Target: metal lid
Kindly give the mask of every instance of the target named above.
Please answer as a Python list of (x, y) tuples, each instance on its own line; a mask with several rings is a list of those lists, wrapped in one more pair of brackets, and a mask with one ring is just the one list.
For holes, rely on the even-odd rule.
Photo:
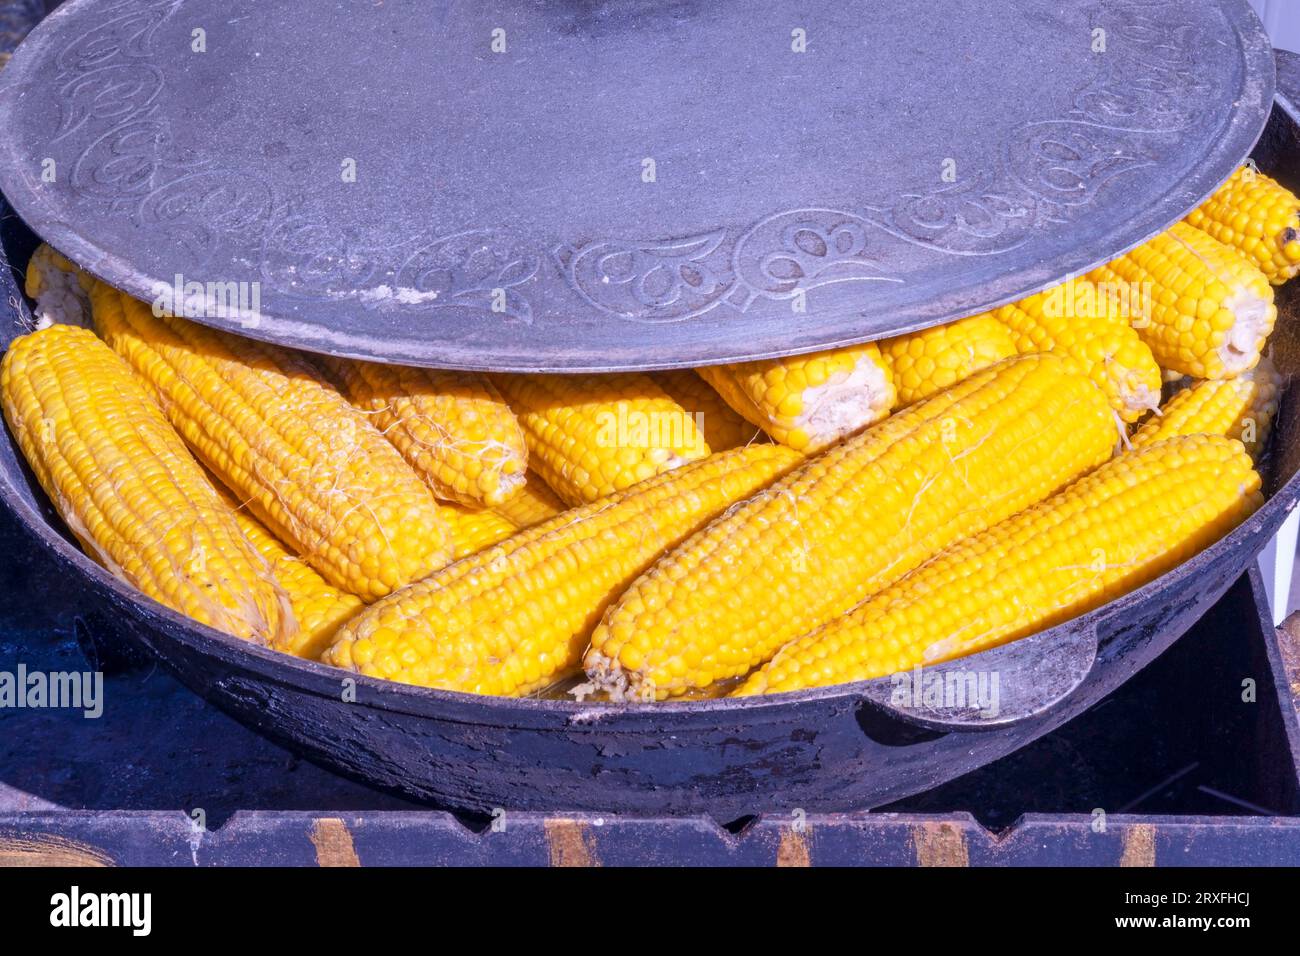
[[(310, 0), (71, 0), (35, 30), (0, 76), (0, 188), (35, 231), (106, 280), (150, 300), (183, 279), (206, 293), (207, 323), (307, 349), (414, 364), (511, 370), (600, 370), (702, 364), (809, 351), (931, 325), (1024, 295), (1131, 247), (1173, 222), (1215, 187), (1248, 152), (1266, 121), (1274, 86), (1271, 49), (1246, 0), (952, 1), (939, 6), (908, 0), (786, 0), (452, 3), (400, 0), (372, 4)], [(219, 299), (243, 291), (243, 311)]]

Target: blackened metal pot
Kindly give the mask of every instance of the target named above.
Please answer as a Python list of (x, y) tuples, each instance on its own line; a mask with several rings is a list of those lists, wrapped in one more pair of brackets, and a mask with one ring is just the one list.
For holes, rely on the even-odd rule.
[[(935, 786), (1014, 751), (1094, 705), (1170, 646), (1239, 579), (1300, 499), (1300, 402), (1284, 401), (1265, 469), (1267, 501), (1255, 515), (1221, 541), (1156, 581), (1096, 611), (1030, 638), (929, 671), (997, 674), (1001, 699), (995, 715), (971, 706), (895, 705), (892, 679), (762, 698), (623, 705), (490, 698), (391, 684), (283, 656), (217, 633), (146, 599), (81, 554), (35, 483), (7, 433), (0, 443), (0, 497), (101, 611), (101, 625), (120, 630), (196, 692), (249, 726), (308, 758), (348, 776), (418, 799), (469, 811), (557, 809), (628, 813), (709, 813), (724, 822), (762, 811), (833, 811), (874, 807)], [(1283, 94), (1254, 156), (1263, 169), (1300, 188), (1300, 115)], [(4, 343), (26, 330), (31, 320), (14, 281), (36, 241), (6, 207), (0, 207), (7, 268), (0, 271), (5, 296)], [(1272, 356), (1279, 369), (1294, 378), (1300, 371), (1300, 288), (1283, 288)], [(1281, 89), (1300, 90), (1300, 59), (1279, 55)]]

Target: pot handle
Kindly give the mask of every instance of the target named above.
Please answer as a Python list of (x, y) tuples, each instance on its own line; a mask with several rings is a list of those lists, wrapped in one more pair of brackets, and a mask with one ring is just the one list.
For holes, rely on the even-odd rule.
[(973, 655), (866, 682), (862, 696), (867, 705), (908, 724), (934, 731), (972, 731), (1000, 729), (1047, 712), (1073, 693), (1087, 677), (1098, 655), (1098, 641), (1095, 622), (1085, 617)]

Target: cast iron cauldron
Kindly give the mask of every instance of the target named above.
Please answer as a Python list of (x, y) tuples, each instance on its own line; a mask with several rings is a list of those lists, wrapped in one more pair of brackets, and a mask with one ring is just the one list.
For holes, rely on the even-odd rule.
[[(1246, 570), (1300, 498), (1300, 412), (1294, 400), (1285, 401), (1264, 467), (1267, 502), (1253, 517), (1223, 540), (1159, 580), (1092, 613), (1033, 637), (938, 668), (999, 673), (1001, 707), (994, 717), (974, 708), (900, 708), (892, 705), (890, 679), (764, 698), (651, 705), (616, 705), (477, 697), (355, 677), (355, 702), (344, 702), (344, 672), (259, 649), (197, 624), (137, 594), (89, 560), (70, 540), (6, 434), (0, 445), (0, 496), (70, 577), (82, 584), (102, 623), (157, 659), (198, 694), (290, 749), (339, 772), (410, 797), (469, 811), (555, 809), (664, 814), (708, 812), (722, 822), (763, 811), (831, 811), (874, 807), (940, 784), (1016, 750), (1098, 702), (1176, 641)], [(1294, 92), (1280, 99), (1254, 157), (1263, 169), (1300, 188), (1300, 117)], [(2, 329), (6, 344), (31, 321), (12, 274), (22, 270), (35, 240), (4, 205), (0, 210), (4, 250), (11, 268), (0, 271), (8, 301)], [(1300, 290), (1293, 286), (1281, 290), (1272, 358), (1292, 378), (1300, 372)], [(1279, 55), (1280, 89), (1300, 91), (1300, 59)]]

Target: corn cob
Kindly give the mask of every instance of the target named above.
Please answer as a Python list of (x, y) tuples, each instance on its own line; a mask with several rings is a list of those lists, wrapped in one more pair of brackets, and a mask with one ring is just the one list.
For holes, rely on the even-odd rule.
[[(238, 523), (245, 536), (270, 564), (275, 580), (288, 596), (299, 629), (271, 645), (277, 650), (316, 661), (330, 645), (339, 626), (365, 606), (359, 597), (334, 588), (303, 560), (292, 554), (246, 510), (230, 499)], [(454, 560), (477, 552), (514, 534), (518, 529), (505, 518), (488, 510), (476, 511), (454, 503), (440, 506), (440, 513), (450, 527)]]
[(30, 257), (25, 276), (25, 294), (35, 301), (36, 329), (42, 329), (54, 323), (88, 326), (89, 304), (88, 295), (93, 279), (47, 244), (42, 243)]
[(535, 471), (529, 470), (524, 487), (509, 498), (491, 509), (498, 515), (510, 522), (518, 529), (526, 528), (552, 517), (566, 510), (566, 506)]
[(322, 652), (329, 646), (338, 627), (365, 607), (360, 598), (331, 586), (309, 565), (291, 552), (245, 509), (225, 492), (224, 497), (231, 508), (240, 531), (267, 563), (272, 578), (286, 597), (295, 626), (282, 628), (280, 635), (270, 643), (273, 649), (309, 660), (318, 660)]
[(1114, 444), (1114, 421), (1103, 393), (1063, 360), (1050, 354), (1014, 357), (978, 373), (817, 457), (668, 553), (621, 595), (593, 634), (585, 668), (594, 685), (617, 698), (660, 699), (748, 672), (792, 639), (845, 611), (961, 538), (980, 531), (1038, 501), (1109, 457)]
[(454, 559), (459, 559), (478, 552), (515, 534), (520, 528), (495, 510), (474, 510), (452, 503), (443, 506), (443, 513), (450, 527)]
[(372, 420), (409, 463), (427, 481), (437, 497), (475, 508), (498, 505), (523, 487), (528, 454), (521, 428), (497, 390), (482, 374), (395, 366), (354, 360), (324, 358), (323, 362), (353, 404), (372, 415)]
[(196, 620), (236, 636), (265, 644), (275, 640), (286, 623), (281, 617), (281, 595), (269, 579), (266, 563), (243, 537), (231, 513), (159, 409), (123, 361), (85, 328), (56, 324), (14, 340), (0, 365), (0, 388), (5, 418), (41, 486), (86, 551), (105, 567), (153, 599)]
[(90, 293), (96, 329), (154, 391), (169, 419), (196, 454), (275, 536), (285, 541), (335, 587), (372, 601), (439, 568), (451, 559), (449, 530), (429, 489), (361, 411), (354, 409), (306, 363), (289, 352), (172, 317), (155, 317), (148, 306), (97, 282)]
[(984, 314), (882, 341), (879, 345), (897, 391), (897, 405), (905, 407), (952, 386), (975, 372), (1017, 353), (1015, 341), (1007, 328), (991, 316)]
[(1088, 274), (1088, 278), (1102, 286), (1103, 293), (1135, 289), (1150, 290), (1149, 315), (1139, 316), (1133, 324), (1161, 367), (1199, 378), (1230, 378), (1253, 367), (1278, 315), (1268, 280), (1244, 255), (1181, 221), (1147, 243)]
[(1114, 459), (1047, 500), (955, 546), (845, 615), (790, 643), (732, 694), (736, 697), (863, 680), (971, 654), (1016, 639), (1081, 614), (1146, 583), (1223, 536), (1261, 505), (1260, 481), (1240, 443), (1220, 436), (1174, 437)]
[(1186, 218), (1187, 223), (1207, 233), (1215, 239), (1240, 251), (1258, 267), (1273, 285), (1279, 285), (1300, 273), (1300, 198), (1271, 178), (1249, 166), (1242, 166), (1214, 194)]
[(707, 456), (711, 451), (697, 429), (695, 419), (665, 393), (648, 375), (637, 373), (560, 375), (494, 375), (494, 382), (506, 398), (524, 430), (531, 466), (569, 507), (588, 502), (623, 489), (652, 476)]
[(1087, 280), (1077, 279), (994, 310), (991, 315), (1011, 331), (1019, 353), (1053, 352), (1071, 361), (1100, 387), (1123, 422), (1131, 423), (1158, 406), (1161, 389), (1161, 371), (1151, 351), (1112, 302)]
[(745, 499), (800, 461), (798, 453), (773, 444), (757, 444), (713, 455), (547, 521), (433, 575), (380, 602), (343, 628), (325, 661), (370, 675), (421, 685), (485, 694), (527, 695), (577, 671), (589, 634), (607, 604), (659, 554), (737, 501)]
[(1255, 368), (1234, 379), (1198, 381), (1174, 394), (1158, 415), (1153, 416), (1131, 438), (1132, 447), (1139, 448), (1177, 435), (1210, 434), (1225, 435), (1240, 441), (1253, 456), (1258, 456), (1266, 444), (1272, 422), (1277, 414), (1283, 381), (1270, 360), (1264, 356)]
[(894, 384), (876, 343), (867, 343), (808, 355), (696, 369), (736, 412), (779, 442), (797, 450), (808, 452), (818, 451), (886, 417), (897, 401)]
[(745, 445), (761, 437), (761, 431), (734, 411), (714, 388), (694, 371), (684, 369), (653, 373), (652, 377), (669, 396), (692, 415), (696, 416), (704, 438), (710, 449), (715, 452)]

